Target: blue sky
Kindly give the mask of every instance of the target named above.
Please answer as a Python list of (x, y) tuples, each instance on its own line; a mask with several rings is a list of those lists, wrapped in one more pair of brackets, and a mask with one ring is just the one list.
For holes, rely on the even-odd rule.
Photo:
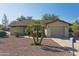
[(38, 4), (40, 3), (34, 3), (36, 4), (32, 3), (33, 4), (25, 3), (27, 4), (19, 3), (13, 4), (11, 3), (7, 4), (9, 3), (3, 4), (4, 3), (1, 4), (0, 2), (0, 24), (2, 22), (3, 14), (5, 13), (7, 16), (9, 20), (9, 22), (14, 21), (12, 20), (16, 20), (16, 18), (22, 15), (26, 17), (27, 16), (31, 16), (35, 19), (41, 19), (42, 16), (47, 13), (50, 14), (54, 14), (58, 16), (59, 16), (59, 18), (68, 22), (72, 22), (76, 20), (76, 19), (79, 20), (79, 4), (75, 3), (73, 4), (72, 2), (71, 4), (67, 3), (63, 4), (65, 3), (61, 4), (63, 3), (49, 3), (45, 4), (47, 3), (41, 4), (42, 3)]

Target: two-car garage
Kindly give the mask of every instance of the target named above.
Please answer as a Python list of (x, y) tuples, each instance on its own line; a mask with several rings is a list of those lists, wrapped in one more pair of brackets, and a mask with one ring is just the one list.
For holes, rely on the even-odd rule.
[(48, 23), (47, 26), (47, 30), (46, 34), (47, 32), (47, 37), (51, 37), (62, 38), (70, 36), (69, 35), (69, 24), (62, 21), (58, 21), (60, 20), (57, 21)]
[(53, 26), (53, 29), (51, 26), (50, 30), (51, 28), (51, 37), (64, 37), (65, 36), (64, 31), (65, 33), (64, 27), (60, 26)]

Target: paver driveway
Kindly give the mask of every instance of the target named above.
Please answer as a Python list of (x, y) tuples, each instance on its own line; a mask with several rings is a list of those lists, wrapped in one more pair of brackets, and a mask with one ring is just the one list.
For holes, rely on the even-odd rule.
[(57, 43), (50, 39), (44, 39), (41, 46), (33, 46), (31, 45), (32, 39), (18, 38), (11, 36), (8, 38), (0, 38), (0, 55), (5, 56), (67, 56), (71, 55), (67, 50), (66, 48), (62, 47), (58, 44)]

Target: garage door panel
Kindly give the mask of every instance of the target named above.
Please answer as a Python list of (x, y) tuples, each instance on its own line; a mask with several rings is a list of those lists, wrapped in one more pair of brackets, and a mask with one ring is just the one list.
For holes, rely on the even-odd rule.
[(51, 28), (51, 36), (54, 37), (63, 37), (64, 35), (64, 27), (60, 26), (55, 26)]

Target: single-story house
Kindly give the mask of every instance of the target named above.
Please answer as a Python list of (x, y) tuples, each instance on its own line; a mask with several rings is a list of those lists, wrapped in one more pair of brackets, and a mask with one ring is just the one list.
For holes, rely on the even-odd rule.
[[(69, 35), (69, 23), (62, 20), (58, 20), (60, 19), (56, 20), (41, 20), (39, 21), (47, 26), (45, 30), (45, 35), (48, 37), (66, 37), (66, 39)], [(10, 29), (12, 33), (16, 31), (18, 31), (22, 33), (26, 32), (25, 31), (25, 29), (30, 22), (29, 20), (24, 20), (26, 21), (15, 21), (10, 24), (11, 29), (10, 27)]]

